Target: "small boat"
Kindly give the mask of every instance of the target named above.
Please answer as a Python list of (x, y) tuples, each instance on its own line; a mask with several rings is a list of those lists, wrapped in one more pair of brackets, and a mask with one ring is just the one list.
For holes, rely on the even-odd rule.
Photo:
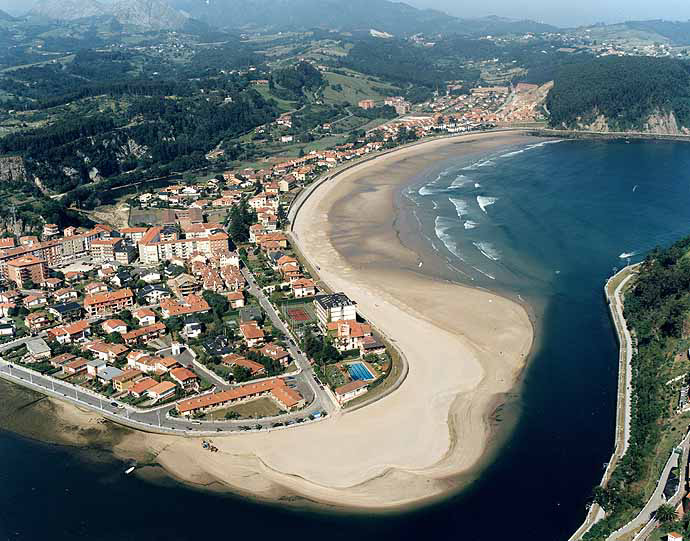
[(134, 466), (130, 466), (129, 468), (124, 471), (125, 475), (129, 475), (130, 474), (134, 471), (136, 467)]
[(418, 265), (418, 268), (421, 268), (423, 266), (423, 262), (420, 261)]

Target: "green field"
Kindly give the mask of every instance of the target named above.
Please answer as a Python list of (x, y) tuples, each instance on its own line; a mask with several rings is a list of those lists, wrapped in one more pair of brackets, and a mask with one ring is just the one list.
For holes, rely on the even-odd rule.
[[(365, 99), (381, 100), (386, 96), (382, 91), (389, 91), (395, 94), (396, 88), (392, 85), (352, 72), (352, 75), (342, 75), (338, 73), (332, 73), (328, 72), (323, 74), (330, 85), (323, 90), (323, 96), (326, 103), (347, 103), (355, 106), (360, 100)], [(343, 90), (337, 90), (332, 87), (339, 84)]]

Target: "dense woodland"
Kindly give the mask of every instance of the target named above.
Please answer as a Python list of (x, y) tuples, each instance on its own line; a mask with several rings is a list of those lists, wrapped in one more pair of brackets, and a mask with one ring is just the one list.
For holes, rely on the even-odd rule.
[(681, 125), (690, 125), (690, 64), (675, 59), (640, 57), (604, 57), (585, 62), (564, 64), (557, 72), (554, 87), (548, 96), (547, 105), (551, 115), (551, 124), (556, 127), (575, 127), (579, 123), (588, 124), (601, 114), (609, 120), (609, 126), (617, 131), (640, 129), (651, 114), (673, 112)]

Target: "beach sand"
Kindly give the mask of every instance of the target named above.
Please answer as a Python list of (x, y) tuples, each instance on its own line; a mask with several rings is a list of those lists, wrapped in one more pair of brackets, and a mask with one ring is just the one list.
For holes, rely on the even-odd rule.
[[(405, 354), (410, 372), (398, 390), (373, 404), (351, 412), (340, 412), (321, 422), (269, 433), (243, 434), (212, 438), (220, 453), (202, 451), (199, 439), (163, 436), (131, 431), (114, 443), (117, 456), (154, 459), (173, 476), (188, 483), (247, 494), (260, 499), (319, 503), (339, 507), (382, 509), (413, 504), (447, 494), (459, 487), (461, 475), (475, 466), (485, 452), (491, 435), (489, 419), (502, 394), (510, 391), (524, 367), (533, 339), (532, 326), (525, 308), (501, 296), (451, 283), (419, 272), (419, 255), (401, 244), (396, 229), (395, 191), (408, 179), (445, 156), (488, 151), (530, 140), (514, 133), (496, 133), (433, 141), (388, 154), (347, 170), (315, 191), (301, 209), (293, 229), (301, 250), (311, 263), (319, 266), (322, 279), (334, 290), (344, 291), (358, 303), (359, 310)], [(72, 406), (59, 406), (63, 419), (78, 425), (86, 415)]]

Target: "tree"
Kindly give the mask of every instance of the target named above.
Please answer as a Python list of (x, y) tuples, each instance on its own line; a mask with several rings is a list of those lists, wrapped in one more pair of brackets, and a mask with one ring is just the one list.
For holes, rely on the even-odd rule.
[(222, 295), (216, 293), (209, 290), (205, 290), (202, 295), (203, 297), (212, 309), (217, 319), (221, 321), (224, 314), (226, 314), (229, 309), (229, 303), (226, 297)]
[(657, 510), (655, 515), (657, 519), (663, 524), (667, 524), (674, 521), (678, 518), (673, 507), (668, 504), (662, 504)]
[(181, 331), (183, 324), (181, 318), (174, 316), (167, 319), (165, 323), (166, 327), (167, 327), (168, 331), (172, 333)]
[(226, 420), (233, 420), (238, 419), (240, 418), (240, 414), (238, 412), (230, 410), (226, 412), (225, 417)]
[(106, 336), (106, 340), (108, 343), (119, 344), (123, 344), (124, 340), (121, 334), (117, 332), (111, 332)]
[(251, 372), (249, 368), (242, 366), (235, 365), (232, 370), (233, 378), (235, 382), (240, 383), (249, 380), (251, 377)]

